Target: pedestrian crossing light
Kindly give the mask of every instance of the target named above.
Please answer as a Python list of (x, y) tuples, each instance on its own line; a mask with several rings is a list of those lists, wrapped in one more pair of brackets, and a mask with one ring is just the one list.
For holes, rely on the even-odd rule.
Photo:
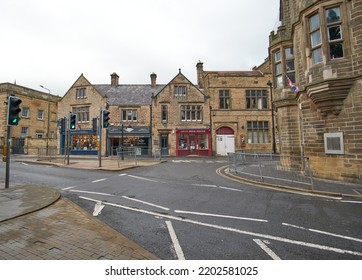
[(76, 114), (70, 114), (69, 121), (69, 129), (71, 130), (75, 130), (76, 128)]
[(17, 126), (20, 120), (20, 116), (19, 115), (21, 111), (20, 107), (19, 107), (22, 102), (22, 100), (14, 96), (9, 96), (8, 99), (8, 108), (7, 125), (10, 126)]
[(107, 128), (109, 127), (109, 123), (110, 117), (109, 118), (110, 112), (106, 110), (104, 110), (103, 113), (103, 128)]

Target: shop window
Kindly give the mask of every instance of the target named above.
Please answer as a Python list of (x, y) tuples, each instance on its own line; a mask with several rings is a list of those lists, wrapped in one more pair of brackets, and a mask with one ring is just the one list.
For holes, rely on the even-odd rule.
[(138, 114), (137, 110), (122, 110), (122, 122), (137, 122), (138, 120)]
[(202, 106), (198, 105), (182, 105), (181, 108), (181, 121), (202, 121)]
[(97, 145), (96, 147), (97, 140), (97, 136), (93, 135), (73, 135), (72, 138), (72, 147), (71, 145), (72, 150), (97, 150)]
[(269, 137), (269, 128), (268, 121), (248, 121), (247, 123), (247, 127), (248, 143), (251, 144), (268, 143), (270, 142)]
[(209, 149), (208, 144), (208, 135), (206, 134), (200, 134), (199, 145), (200, 149)]
[(228, 90), (220, 90), (219, 93), (219, 101), (220, 103), (219, 108), (222, 109), (231, 109), (230, 104), (230, 91)]
[(188, 148), (187, 143), (187, 135), (185, 134), (179, 134), (178, 137), (178, 149), (186, 150)]
[(246, 90), (246, 108), (249, 109), (267, 109), (267, 91), (265, 90)]

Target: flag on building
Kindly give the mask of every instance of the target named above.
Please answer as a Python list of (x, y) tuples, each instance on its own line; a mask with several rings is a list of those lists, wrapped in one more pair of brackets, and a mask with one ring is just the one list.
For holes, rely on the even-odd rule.
[(290, 87), (295, 93), (298, 93), (299, 89), (297, 85), (291, 81), (291, 79), (286, 75), (287, 80)]

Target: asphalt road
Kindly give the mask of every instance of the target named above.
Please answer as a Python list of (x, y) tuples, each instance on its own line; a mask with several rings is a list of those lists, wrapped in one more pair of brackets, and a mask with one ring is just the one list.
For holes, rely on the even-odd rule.
[[(301, 259), (362, 259), (362, 204), (345, 201), (268, 190), (228, 180), (216, 174), (216, 169), (227, 164), (222, 161), (202, 159), (188, 160), (171, 159), (167, 162), (159, 165), (116, 172), (66, 169), (57, 167), (25, 164), (18, 162), (11, 165), (11, 182), (19, 184), (31, 184), (46, 185), (62, 190), (62, 194), (146, 249), (163, 259), (232, 259), (236, 260)], [(4, 174), (0, 173), (0, 180), (4, 180)]]

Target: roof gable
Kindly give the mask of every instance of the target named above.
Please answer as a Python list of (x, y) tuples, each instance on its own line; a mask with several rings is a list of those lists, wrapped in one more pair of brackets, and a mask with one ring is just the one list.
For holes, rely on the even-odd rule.
[(64, 98), (70, 93), (73, 88), (78, 87), (83, 87), (90, 86), (94, 88), (97, 93), (103, 96), (104, 96), (103, 94), (98, 91), (94, 87), (82, 73), (78, 78), (68, 90), (64, 96), (62, 97)]
[(193, 88), (199, 93), (204, 96), (206, 95), (201, 91), (199, 87), (195, 86), (186, 76), (182, 74), (181, 69), (179, 69), (179, 73), (166, 85), (165, 84), (164, 88), (160, 90), (157, 94), (157, 95), (161, 93), (163, 90), (165, 88), (171, 85), (172, 84), (188, 84)]

